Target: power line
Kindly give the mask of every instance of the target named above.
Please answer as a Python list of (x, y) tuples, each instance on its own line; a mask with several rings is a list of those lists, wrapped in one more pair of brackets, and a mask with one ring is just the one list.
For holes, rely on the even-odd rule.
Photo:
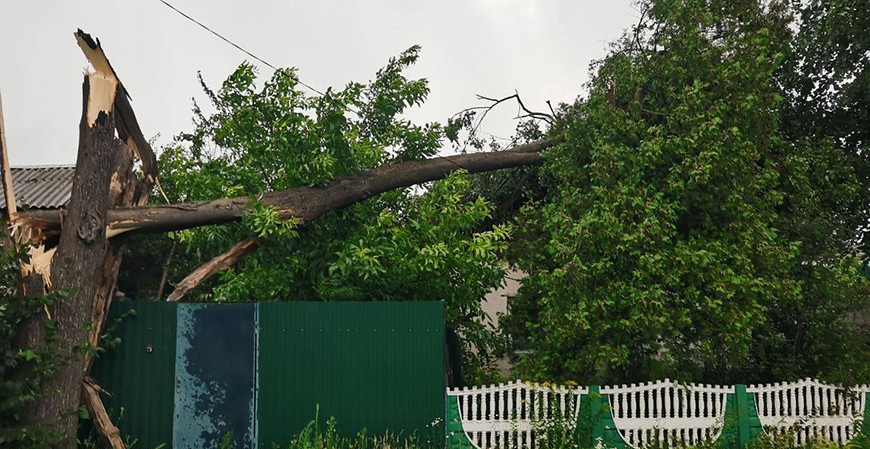
[[(174, 11), (227, 43), (254, 59), (262, 63), (278, 72), (278, 68), (235, 43), (230, 40), (189, 15), (178, 9), (171, 4), (164, 0), (157, 0)], [(324, 93), (300, 80), (297, 78), (297, 82), (312, 91), (322, 96), (324, 95)]]
[[(233, 42), (219, 33), (213, 30), (204, 24), (178, 9), (171, 4), (164, 0), (158, 0), (163, 4), (182, 16), (229, 44), (254, 59), (277, 71), (279, 70), (273, 65)], [(321, 96), (325, 96), (325, 94), (319, 90), (309, 85), (302, 81), (297, 77), (297, 82), (307, 88)], [(465, 168), (450, 159), (439, 155), (435, 155), (438, 158), (444, 159), (458, 166), (459, 168), (463, 169)], [(351, 105), (347, 105), (348, 109), (358, 113)]]

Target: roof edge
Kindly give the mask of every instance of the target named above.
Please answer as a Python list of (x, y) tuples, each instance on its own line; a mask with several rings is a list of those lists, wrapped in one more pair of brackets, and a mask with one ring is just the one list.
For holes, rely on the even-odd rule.
[(45, 164), (41, 165), (10, 165), (10, 169), (35, 169), (56, 168), (74, 168), (77, 166), (74, 164)]

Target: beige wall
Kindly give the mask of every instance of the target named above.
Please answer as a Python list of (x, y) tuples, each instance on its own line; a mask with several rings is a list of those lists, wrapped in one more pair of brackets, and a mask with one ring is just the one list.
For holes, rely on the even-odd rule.
[[(482, 307), (483, 310), (489, 317), (493, 326), (497, 328), (499, 317), (507, 313), (507, 303), (509, 299), (515, 296), (521, 284), (520, 280), (527, 276), (523, 272), (515, 270), (508, 270), (506, 274), (503, 286), (490, 292), (485, 297)], [(511, 371), (511, 365), (508, 359), (499, 359), (496, 364), (497, 368), (506, 378), (510, 379)]]

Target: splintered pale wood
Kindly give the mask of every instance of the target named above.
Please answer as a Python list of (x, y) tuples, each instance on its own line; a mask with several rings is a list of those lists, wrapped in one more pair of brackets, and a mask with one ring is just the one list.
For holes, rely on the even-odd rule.
[(210, 260), (192, 272), (175, 286), (175, 290), (165, 299), (170, 302), (178, 301), (188, 292), (200, 284), (206, 279), (218, 272), (228, 269), (249, 253), (254, 250), (261, 240), (255, 237), (250, 237), (241, 241), (223, 253)]
[(98, 72), (93, 72), (89, 74), (89, 87), (88, 102), (86, 106), (87, 114), (87, 126), (94, 127), (100, 114), (108, 114), (112, 111), (115, 97), (118, 87), (118, 81), (114, 77)]
[(2, 171), (0, 171), (0, 176), (2, 176), (2, 182), (7, 211), (7, 224), (11, 225), (14, 218), (17, 212), (17, 208), (12, 180), (11, 172), (8, 160), (8, 150), (6, 140), (6, 131), (2, 103), (2, 94), (0, 94), (0, 164), (2, 164)]
[(141, 161), (145, 182), (140, 187), (137, 197), (142, 200), (135, 205), (144, 205), (144, 201), (157, 179), (157, 161), (153, 150), (141, 130), (129, 100), (129, 93), (118, 77), (102, 48), (99, 39), (94, 39), (86, 33), (79, 29), (74, 35), (79, 46), (91, 64), (95, 72), (106, 78), (114, 79), (117, 84), (117, 91), (113, 96), (115, 119), (118, 135)]

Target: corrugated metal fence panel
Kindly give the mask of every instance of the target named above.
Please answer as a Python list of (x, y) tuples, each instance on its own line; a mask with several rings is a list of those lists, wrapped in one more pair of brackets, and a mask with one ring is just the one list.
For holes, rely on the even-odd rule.
[(445, 407), (443, 303), (437, 302), (393, 302), (387, 303), (341, 302), (327, 303), (291, 302), (260, 304), (258, 415), (259, 447), (268, 448), (275, 444), (284, 445), (312, 419), (318, 406), (321, 420), (334, 416), (342, 434), (352, 435), (364, 427), (370, 435), (382, 435), (387, 431), (398, 433), (426, 432), (426, 426), (444, 415)]
[(235, 449), (252, 449), (255, 443), (254, 422), (256, 343), (256, 304), (188, 304), (178, 304), (175, 403), (174, 449), (188, 449), (219, 448), (224, 438), (231, 435)]
[(111, 335), (121, 338), (121, 344), (109, 349), (96, 360), (92, 374), (98, 381), (113, 396), (102, 399), (124, 438), (132, 437), (138, 440), (135, 447), (152, 449), (163, 443), (168, 448), (172, 442), (176, 337), (176, 303), (122, 302), (112, 306), (106, 327), (110, 327), (120, 319), (119, 325), (114, 327)]

